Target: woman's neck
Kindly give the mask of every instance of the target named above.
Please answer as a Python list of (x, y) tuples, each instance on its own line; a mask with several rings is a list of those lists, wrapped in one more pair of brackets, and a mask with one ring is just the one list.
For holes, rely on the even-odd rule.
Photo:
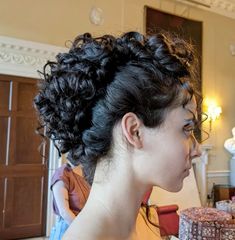
[(119, 164), (115, 166), (111, 166), (107, 165), (103, 166), (97, 166), (96, 172), (89, 197), (86, 206), (84, 210), (91, 212), (99, 210), (97, 218), (99, 221), (104, 223), (103, 227), (100, 227), (104, 232), (100, 234), (106, 234), (108, 240), (110, 236), (117, 236), (112, 239), (128, 239), (135, 227), (136, 220), (139, 209), (145, 193), (149, 187), (145, 186), (138, 182), (131, 167), (128, 166), (128, 164), (121, 164), (127, 162), (131, 159), (121, 160), (119, 158)]
[(90, 205), (93, 210), (91, 211), (96, 211), (97, 208), (99, 208), (97, 219), (103, 223), (100, 229), (104, 229), (102, 233), (99, 233), (103, 236), (106, 235), (108, 240), (111, 236), (115, 239), (128, 239), (131, 235), (132, 231), (134, 230), (137, 216), (141, 203), (141, 199), (138, 195), (133, 193), (129, 190), (122, 192), (118, 190), (122, 184), (121, 182), (120, 185), (113, 185), (113, 190), (109, 192), (109, 186), (105, 187), (99, 186), (93, 186), (90, 195), (89, 199), (87, 203), (87, 210)]
[[(132, 233), (135, 229), (135, 225), (140, 206), (145, 193), (150, 188), (138, 181), (133, 171), (133, 167), (128, 165), (128, 162), (132, 162), (128, 158), (119, 160), (117, 165), (109, 165), (107, 161), (103, 166), (98, 164), (89, 196), (85, 206), (73, 222), (65, 235), (65, 240), (69, 239), (70, 240), (80, 239), (93, 240), (119, 240), (121, 239), (126, 240), (130, 239)], [(114, 159), (111, 163), (115, 163)]]

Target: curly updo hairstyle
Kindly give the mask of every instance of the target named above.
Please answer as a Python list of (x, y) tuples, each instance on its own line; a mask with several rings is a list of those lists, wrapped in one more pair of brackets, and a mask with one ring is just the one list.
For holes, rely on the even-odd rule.
[(134, 112), (147, 127), (155, 127), (160, 125), (164, 120), (167, 111), (175, 107), (187, 104), (194, 94), (194, 90), (190, 82), (196, 80), (195, 69), (195, 59), (192, 46), (183, 40), (165, 33), (158, 34), (146, 37), (136, 32), (129, 32), (117, 38), (110, 35), (94, 38), (88, 33), (78, 36), (67, 53), (58, 53), (55, 62), (49, 62), (44, 66), (43, 77), (39, 86), (39, 92), (34, 100), (41, 121), (42, 127), (46, 127), (46, 136), (54, 141), (61, 153), (68, 153), (67, 157), (75, 165), (81, 164), (88, 182), (92, 183), (95, 167), (100, 158), (108, 154), (112, 144), (112, 131), (116, 123), (128, 112)]

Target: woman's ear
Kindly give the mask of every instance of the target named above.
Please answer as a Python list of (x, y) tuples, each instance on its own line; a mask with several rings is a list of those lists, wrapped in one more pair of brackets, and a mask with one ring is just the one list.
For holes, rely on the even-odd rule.
[(142, 137), (141, 130), (142, 122), (134, 113), (130, 112), (128, 113), (126, 113), (123, 117), (121, 123), (123, 133), (129, 143), (133, 146), (139, 149), (142, 148), (143, 144), (142, 143)]

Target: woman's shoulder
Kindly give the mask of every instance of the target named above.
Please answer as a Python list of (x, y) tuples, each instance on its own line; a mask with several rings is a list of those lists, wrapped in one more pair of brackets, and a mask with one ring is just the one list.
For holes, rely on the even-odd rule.
[(62, 166), (56, 169), (52, 177), (51, 182), (51, 188), (57, 181), (61, 181), (60, 180), (66, 183), (67, 183), (68, 179), (68, 177), (69, 179), (72, 171), (72, 170), (69, 166), (68, 164), (63, 164)]
[(67, 164), (66, 163), (64, 164), (55, 170), (54, 175), (53, 173), (53, 177), (55, 176), (66, 175), (72, 171), (71, 167)]

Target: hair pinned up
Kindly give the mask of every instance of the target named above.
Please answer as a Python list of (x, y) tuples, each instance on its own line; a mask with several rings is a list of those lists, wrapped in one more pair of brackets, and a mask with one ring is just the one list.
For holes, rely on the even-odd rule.
[(51, 139), (55, 140), (61, 153), (68, 153), (68, 159), (74, 164), (82, 164), (87, 179), (91, 184), (93, 177), (93, 173), (97, 162), (103, 156), (109, 153), (112, 142), (112, 131), (114, 126), (126, 112), (134, 112), (143, 122), (147, 127), (156, 127), (164, 121), (165, 114), (168, 109), (187, 103), (194, 93), (189, 82), (195, 79), (195, 60), (191, 45), (180, 39), (164, 34), (159, 34), (147, 37), (137, 32), (129, 32), (118, 38), (108, 35), (95, 38), (89, 33), (78, 36), (73, 43), (71, 49), (66, 53), (58, 53), (55, 62), (48, 62), (45, 66), (39, 92), (35, 99), (35, 105), (42, 122), (42, 126), (46, 126), (46, 135)]

